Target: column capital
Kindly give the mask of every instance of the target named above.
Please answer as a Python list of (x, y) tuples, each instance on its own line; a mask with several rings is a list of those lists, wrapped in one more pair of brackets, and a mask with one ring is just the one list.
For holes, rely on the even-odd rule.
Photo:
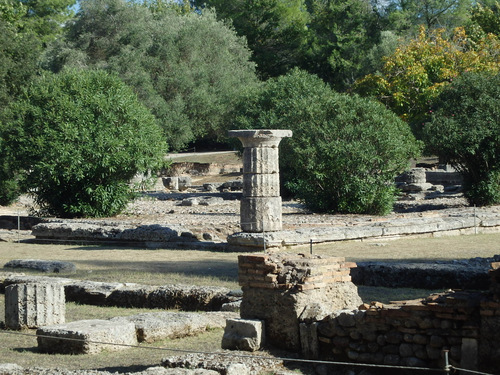
[(239, 138), (242, 143), (244, 147), (278, 147), (279, 144), (282, 138), (288, 137), (292, 137), (292, 130), (263, 129), (247, 129), (243, 130), (228, 130), (228, 137), (235, 137)]

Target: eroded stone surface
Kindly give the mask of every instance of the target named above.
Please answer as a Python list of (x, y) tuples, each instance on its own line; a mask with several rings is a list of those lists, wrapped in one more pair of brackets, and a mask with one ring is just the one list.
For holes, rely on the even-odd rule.
[(65, 300), (64, 289), (62, 285), (57, 283), (22, 283), (9, 285), (5, 289), (5, 324), (7, 328), (13, 329), (36, 328), (43, 325), (47, 325), (60, 324), (65, 322)]
[(265, 329), (263, 321), (251, 319), (227, 319), (223, 337), (221, 344), (222, 349), (253, 351), (259, 350), (265, 342)]
[(64, 272), (69, 273), (73, 273), (76, 271), (76, 267), (73, 263), (69, 262), (53, 260), (27, 259), (16, 259), (8, 262), (4, 265), (4, 268), (14, 268), (29, 269), (36, 270), (49, 273), (60, 273)]
[[(87, 320), (77, 321), (65, 324), (41, 327), (37, 331), (37, 337), (39, 351), (50, 353), (81, 354), (93, 354), (101, 352), (102, 350), (115, 351), (128, 349), (128, 345), (137, 345), (137, 339), (136, 335), (135, 324), (124, 319), (117, 319), (115, 320)], [(70, 340), (61, 340), (63, 339), (72, 339)]]

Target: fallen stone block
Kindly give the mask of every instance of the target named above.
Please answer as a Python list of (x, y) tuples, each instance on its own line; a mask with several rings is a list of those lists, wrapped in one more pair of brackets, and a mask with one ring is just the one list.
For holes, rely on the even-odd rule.
[(65, 322), (65, 302), (64, 289), (62, 285), (55, 283), (25, 283), (8, 285), (5, 289), (5, 324), (7, 328), (12, 329), (36, 328), (43, 325), (47, 325), (60, 324)]
[(69, 262), (60, 261), (54, 260), (48, 260), (26, 259), (17, 259), (7, 262), (4, 266), (4, 268), (17, 268), (30, 269), (50, 273), (72, 273), (76, 272), (76, 267), (73, 263)]
[(72, 280), (72, 283), (66, 285), (65, 287), (66, 297), (68, 301), (78, 302), (84, 304), (103, 306), (107, 304), (107, 298), (116, 290), (126, 285), (122, 283), (109, 283), (89, 281)]
[(127, 349), (129, 345), (137, 345), (137, 337), (134, 323), (123, 319), (116, 319), (114, 320), (87, 320), (77, 321), (65, 324), (41, 327), (37, 331), (37, 335), (38, 347), (40, 351), (48, 353), (75, 354), (93, 354), (101, 352), (102, 350), (117, 351)]
[(32, 233), (38, 240), (62, 240), (71, 241), (112, 242), (118, 241), (119, 242), (183, 242), (195, 240), (194, 234), (180, 225), (172, 225), (166, 226), (157, 224), (136, 226), (129, 224), (103, 223), (93, 222), (57, 221), (57, 222), (42, 223), (33, 227)]
[(227, 318), (236, 318), (238, 314), (232, 313), (211, 312), (205, 313), (197, 313), (159, 312), (157, 313), (146, 313), (116, 319), (124, 319), (135, 324), (138, 341), (150, 343), (159, 340), (167, 338), (173, 339), (197, 334), (205, 331), (210, 328), (225, 328)]
[(253, 351), (259, 350), (264, 343), (265, 340), (264, 325), (263, 321), (251, 319), (227, 319), (226, 325), (221, 345), (222, 349)]
[(148, 305), (149, 294), (157, 288), (153, 286), (149, 286), (134, 284), (126, 284), (114, 290), (107, 296), (106, 301), (106, 305), (111, 306), (125, 307), (129, 308), (133, 307), (142, 308)]
[(148, 305), (150, 308), (177, 309), (188, 311), (217, 311), (221, 309), (222, 304), (232, 301), (228, 295), (229, 289), (221, 287), (203, 287), (193, 286), (171, 285), (167, 285), (158, 288), (150, 293), (148, 299)]

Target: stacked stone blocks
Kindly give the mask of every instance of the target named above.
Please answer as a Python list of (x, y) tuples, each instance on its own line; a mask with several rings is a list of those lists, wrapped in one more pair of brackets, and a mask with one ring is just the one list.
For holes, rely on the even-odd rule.
[(242, 288), (243, 296), (240, 311), (241, 318), (264, 320), (266, 328), (266, 336), (269, 342), (282, 348), (292, 350), (301, 350), (300, 323), (305, 320), (320, 319), (334, 311), (346, 308), (355, 308), (362, 303), (355, 286), (350, 280), (349, 272), (354, 263), (345, 262), (345, 258), (326, 258), (301, 254), (274, 253), (276, 254), (252, 254), (239, 256), (239, 282)]
[(283, 257), (278, 254), (273, 255), (269, 254), (261, 254), (257, 255), (241, 255), (238, 257), (239, 261), (239, 284), (243, 287), (271, 289), (290, 289), (294, 288), (300, 291), (325, 288), (330, 284), (338, 282), (351, 282), (350, 270), (357, 265), (352, 262), (346, 262), (345, 258), (339, 257), (319, 258), (321, 257), (307, 257), (300, 255), (293, 257), (287, 256), (285, 262)]
[(37, 328), (44, 325), (60, 324), (65, 322), (65, 301), (64, 286), (59, 283), (21, 283), (9, 285), (5, 289), (5, 323), (8, 329), (16, 329)]
[(279, 171), (279, 155), (278, 146), (282, 138), (292, 136), (291, 130), (230, 130), (228, 136), (239, 138), (243, 145), (243, 195), (240, 206), (241, 227), (243, 231), (255, 233), (279, 231), (282, 229), (282, 218)]
[(444, 364), (443, 350), (448, 350), (451, 364), (455, 366), (474, 370), (477, 369), (481, 350), (479, 338), (481, 325), (479, 307), (483, 302), (484, 297), (481, 293), (451, 292), (431, 296), (424, 300), (407, 301), (385, 305), (380, 303), (364, 304), (360, 310), (342, 311), (329, 316), (318, 323), (317, 333), (321, 351), (324, 357), (357, 362), (393, 365), (442, 368)]

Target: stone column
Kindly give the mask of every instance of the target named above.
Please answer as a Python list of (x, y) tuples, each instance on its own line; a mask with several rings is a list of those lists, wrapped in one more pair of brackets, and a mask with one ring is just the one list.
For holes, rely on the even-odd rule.
[(21, 283), (9, 285), (5, 289), (5, 323), (7, 328), (12, 329), (36, 328), (45, 325), (61, 324), (65, 322), (65, 302), (64, 285), (56, 283)]
[(240, 206), (240, 213), (241, 227), (244, 232), (259, 232), (280, 231), (282, 227), (281, 201), (280, 192), (278, 146), (282, 138), (292, 136), (292, 130), (270, 130), (229, 130), (229, 137), (238, 137), (244, 146), (243, 157), (243, 195)]

